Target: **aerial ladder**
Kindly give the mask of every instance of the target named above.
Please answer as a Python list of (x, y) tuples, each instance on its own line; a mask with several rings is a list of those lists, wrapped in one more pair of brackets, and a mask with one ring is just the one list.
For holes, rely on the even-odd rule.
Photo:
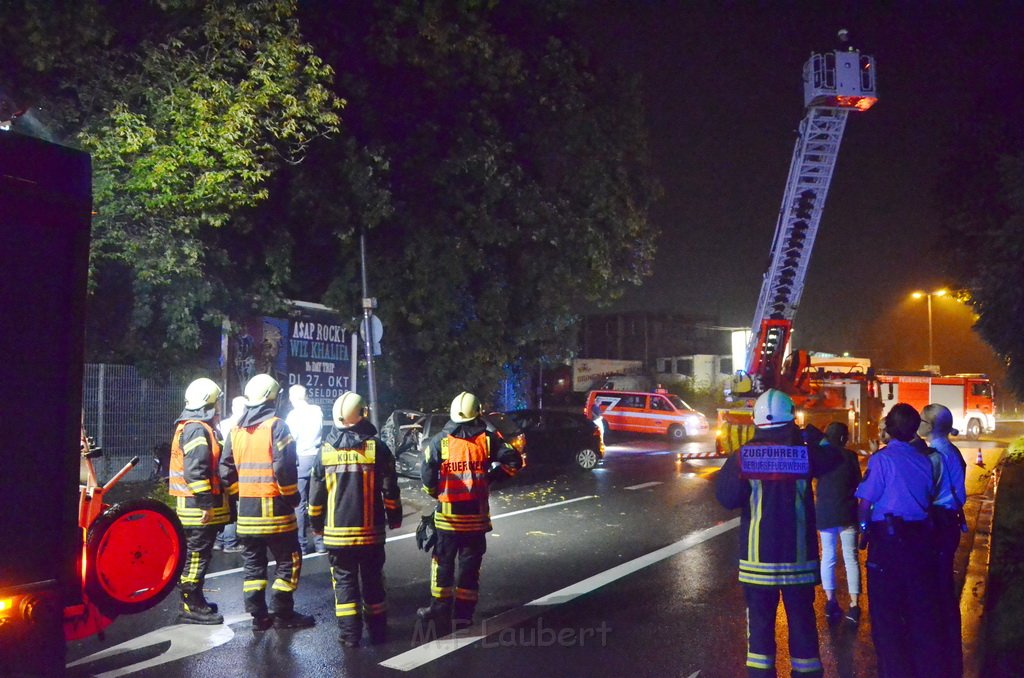
[[(849, 112), (867, 110), (877, 102), (874, 59), (850, 47), (811, 55), (803, 68), (805, 115), (800, 125), (774, 235), (769, 266), (764, 276), (747, 346), (747, 370), (738, 372), (727, 392), (727, 397), (734, 405), (719, 411), (719, 451), (728, 453), (736, 449), (752, 435), (752, 400), (769, 388), (776, 388), (792, 394), (801, 388), (800, 380), (807, 366), (804, 353), (795, 353), (786, 361), (795, 317), (803, 291), (811, 254), (820, 223)], [(846, 31), (840, 31), (840, 39), (845, 41)]]

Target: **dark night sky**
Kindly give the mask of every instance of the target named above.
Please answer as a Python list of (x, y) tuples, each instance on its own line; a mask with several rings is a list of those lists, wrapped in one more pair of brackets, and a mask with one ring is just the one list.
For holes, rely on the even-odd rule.
[[(912, 368), (925, 362), (927, 328), (924, 302), (907, 302), (910, 291), (941, 286), (946, 280), (932, 252), (946, 244), (938, 243), (938, 173), (958, 122), (1002, 112), (972, 109), (980, 93), (994, 84), (1021, 87), (1023, 4), (858, 3), (854, 4), (599, 2), (576, 24), (597, 58), (640, 73), (644, 80), (655, 168), (666, 194), (651, 215), (662, 232), (653, 276), (642, 288), (631, 291), (616, 308), (708, 313), (728, 325), (750, 325), (765, 268), (798, 125), (803, 115), (801, 69), (810, 52), (837, 47), (836, 30), (847, 27), (853, 45), (876, 59), (880, 103), (866, 113), (850, 115), (795, 325), (797, 347), (865, 355), (894, 368)], [(993, 356), (969, 331), (970, 313), (947, 299), (935, 301), (935, 354), (944, 371), (992, 370)]]

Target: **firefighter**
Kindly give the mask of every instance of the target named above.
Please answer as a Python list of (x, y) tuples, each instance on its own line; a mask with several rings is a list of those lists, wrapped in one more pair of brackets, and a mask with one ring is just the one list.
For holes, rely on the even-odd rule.
[[(724, 463), (716, 482), (716, 498), (727, 509), (741, 508), (739, 580), (744, 586), (748, 623), (746, 664), (748, 676), (775, 676), (776, 638), (775, 622), (780, 595), (785, 606), (789, 635), (789, 651), (793, 675), (822, 676), (814, 604), (815, 586), (820, 580), (817, 538), (811, 477), (820, 473), (815, 460), (815, 449), (803, 445), (800, 431), (794, 422), (794, 405), (789, 396), (778, 390), (770, 389), (757, 398), (754, 408), (755, 436)], [(805, 460), (788, 470), (789, 475), (758, 473), (756, 466), (745, 461), (762, 450), (773, 452), (772, 448), (780, 448), (777, 453)]]
[(387, 614), (383, 576), (385, 558), (385, 521), (389, 529), (398, 529), (402, 522), (402, 508), (393, 453), (377, 436), (377, 429), (366, 419), (364, 401), (356, 392), (346, 392), (332, 405), (333, 427), (313, 463), (310, 479), (309, 514), (314, 534), (323, 540), (331, 566), (340, 643), (355, 648), (360, 642), (364, 617), (371, 644), (386, 641)]
[[(307, 628), (315, 624), (313, 617), (295, 612), (293, 596), (300, 579), (302, 556), (298, 543), (295, 510), (299, 502), (295, 443), (284, 421), (276, 416), (275, 404), (281, 385), (269, 374), (256, 374), (245, 386), (246, 407), (238, 423), (226, 441), (221, 461), (221, 475), (231, 497), (237, 497), (237, 534), (243, 547), (244, 569), (243, 592), (246, 611), (252, 615), (253, 631), (263, 631), (273, 626), (279, 629)], [(275, 576), (269, 611), (265, 595), (268, 582), (268, 549), (276, 561)]]
[(421, 478), (426, 492), (439, 501), (433, 513), (438, 537), (432, 556), (430, 605), (416, 610), (420, 620), (434, 622), (443, 629), (451, 625), (457, 628), (471, 624), (478, 597), (480, 568), (486, 548), (485, 533), (491, 530), (488, 496), (491, 483), (514, 475), (522, 467), (522, 456), (495, 434), (488, 431), (481, 417), (481, 406), (475, 395), (463, 391), (451, 402), (449, 422), (429, 443), (421, 470)]
[(169, 470), (169, 493), (176, 498), (176, 511), (186, 534), (186, 562), (179, 581), (182, 603), (181, 620), (186, 623), (203, 624), (219, 624), (224, 621), (215, 604), (206, 602), (203, 586), (218, 531), (230, 521), (230, 508), (218, 474), (221, 449), (219, 438), (215, 432), (216, 406), (221, 393), (219, 386), (209, 378), (199, 378), (186, 388), (184, 409), (177, 419), (171, 446)]

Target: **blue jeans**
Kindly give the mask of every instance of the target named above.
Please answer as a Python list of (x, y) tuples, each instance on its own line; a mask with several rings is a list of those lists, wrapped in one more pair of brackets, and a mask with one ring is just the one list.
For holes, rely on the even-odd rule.
[[(298, 456), (298, 488), (300, 496), (300, 503), (296, 510), (296, 514), (298, 529), (298, 539), (301, 550), (305, 552), (307, 548), (307, 530), (309, 523), (307, 511), (308, 507), (310, 479), (311, 471), (316, 459), (316, 455)], [(315, 537), (315, 545), (320, 550), (324, 549), (322, 537)]]
[(229, 523), (223, 526), (223, 530), (219, 532), (216, 538), (216, 545), (217, 545), (223, 548), (236, 548), (239, 544), (236, 531), (236, 523)]

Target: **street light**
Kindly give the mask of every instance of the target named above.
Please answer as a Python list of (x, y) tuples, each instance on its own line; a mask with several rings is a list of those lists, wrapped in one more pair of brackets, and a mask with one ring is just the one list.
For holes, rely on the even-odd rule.
[(934, 365), (933, 354), (933, 334), (932, 311), (932, 297), (941, 297), (947, 295), (949, 290), (942, 289), (931, 292), (914, 291), (911, 295), (913, 299), (927, 298), (928, 330), (928, 362), (929, 368)]

